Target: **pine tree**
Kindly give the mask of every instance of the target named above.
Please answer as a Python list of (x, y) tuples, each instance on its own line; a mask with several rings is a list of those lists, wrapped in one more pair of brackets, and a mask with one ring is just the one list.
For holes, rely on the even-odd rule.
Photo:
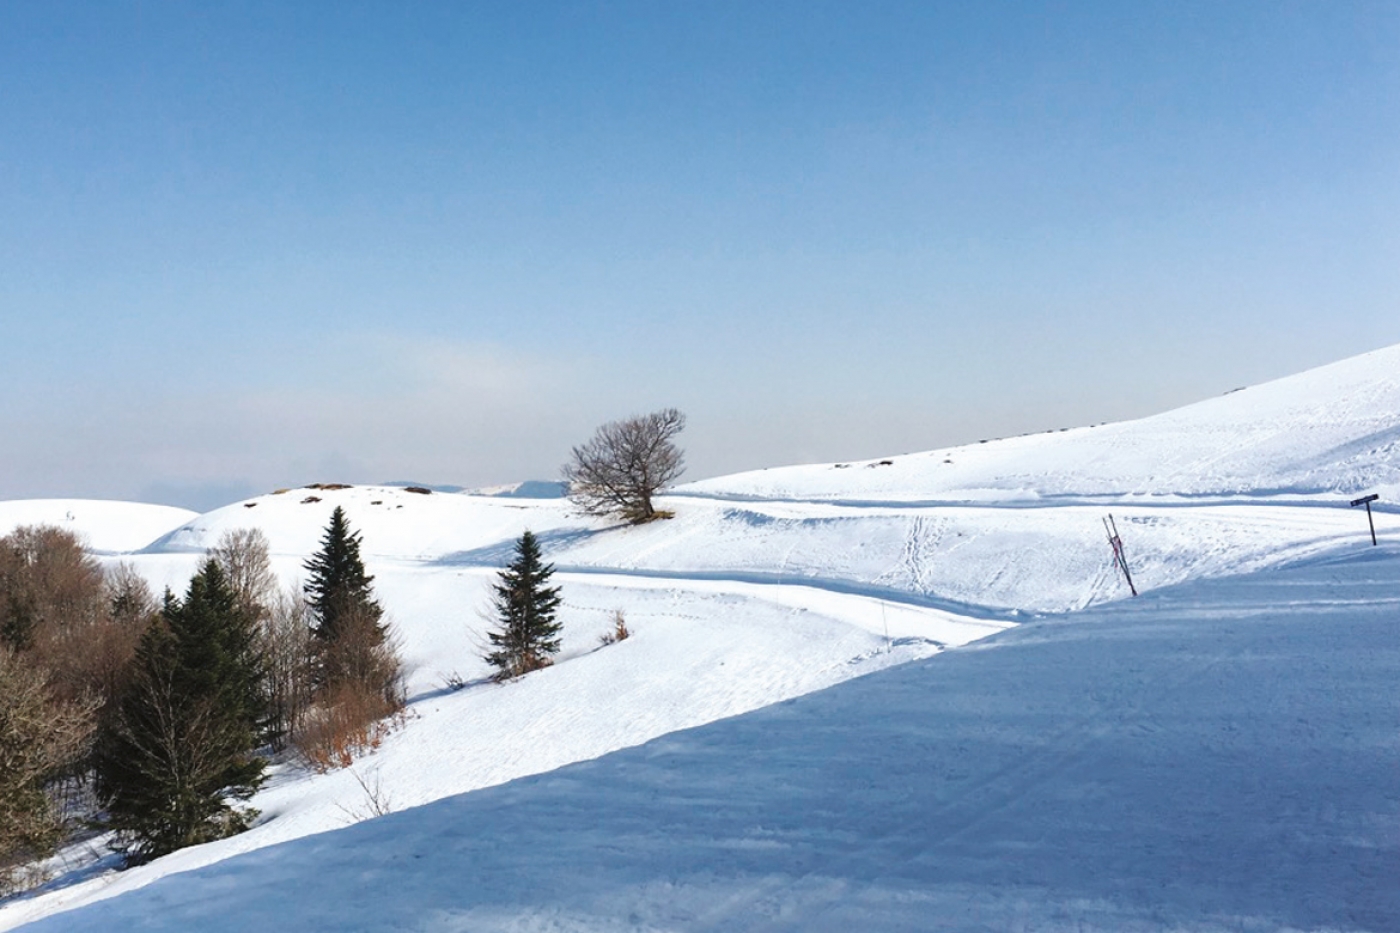
[(496, 680), (506, 680), (552, 664), (551, 656), (559, 650), (561, 624), (554, 619), (561, 600), (558, 587), (546, 586), (554, 571), (553, 565), (543, 564), (538, 539), (527, 529), (516, 543), (516, 558), (499, 576), (499, 581), (494, 587), (493, 607), (501, 626), (500, 630), (487, 633), (491, 643), (497, 649), (484, 658), (497, 669)]
[(380, 622), (383, 610), (374, 599), (370, 585), (374, 578), (366, 574), (360, 554), (361, 535), (351, 531), (343, 509), (337, 506), (333, 512), (319, 552), (305, 562), (304, 567), (311, 576), (304, 589), (316, 621), (313, 633), (324, 642), (333, 642), (342, 636), (351, 618), (367, 619), (378, 629), (380, 641), (384, 633)]
[(136, 859), (145, 859), (242, 831), (256, 812), (232, 806), (227, 799), (246, 800), (264, 780), (265, 761), (254, 755), (264, 706), (261, 687), (263, 671), (256, 649), (253, 621), (241, 610), (217, 563), (210, 559), (192, 579), (184, 602), (167, 592), (161, 617), (145, 632), (138, 647), (130, 680), (112, 722), (105, 728), (98, 756), (98, 789), (107, 804), (109, 827), (117, 831), (120, 846)]
[(383, 609), (375, 599), (370, 585), (374, 578), (366, 573), (360, 554), (360, 534), (351, 531), (343, 509), (335, 507), (319, 551), (303, 564), (311, 576), (304, 589), (314, 621), (315, 651), (317, 658), (317, 687), (327, 695), (342, 685), (379, 690), (388, 700), (397, 688), (398, 662), (387, 644), (387, 626), (382, 622)]

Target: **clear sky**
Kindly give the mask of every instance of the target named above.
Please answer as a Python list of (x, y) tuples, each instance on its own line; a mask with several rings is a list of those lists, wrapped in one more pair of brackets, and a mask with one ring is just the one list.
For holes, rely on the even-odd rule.
[(486, 484), (549, 477), (599, 422), (667, 406), (687, 412), (688, 478), (780, 464), (881, 456), (1018, 433), (1143, 415), (1400, 341), (1400, 2), (746, 3), (141, 3), (0, 1), (0, 498), (72, 496), (139, 499), (208, 508), (275, 487), (318, 481)]

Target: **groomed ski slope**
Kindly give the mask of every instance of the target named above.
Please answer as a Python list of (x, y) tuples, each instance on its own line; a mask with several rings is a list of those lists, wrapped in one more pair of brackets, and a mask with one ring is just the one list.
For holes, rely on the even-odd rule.
[(35, 924), (37, 931), (136, 930), (465, 931), (862, 930), (1028, 930), (1135, 931), (1394, 930), (1400, 927), (1400, 696), (1400, 547), (1350, 547), (1295, 567), (1160, 591), (1140, 600), (1030, 623), (971, 646), (583, 763), (250, 854)]
[[(1138, 610), (1113, 568), (1101, 520), (1114, 514), (1140, 587), (1153, 595), (1209, 578), (1248, 574), (1262, 594), (1283, 566), (1315, 566), (1368, 544), (1364, 514), (1346, 508), (1346, 498), (1361, 491), (1383, 491), (1376, 527), (1387, 546), (1400, 542), (1400, 524), (1389, 503), (1400, 489), (1395, 452), (1400, 430), (1400, 348), (1389, 348), (1152, 419), (859, 464), (786, 468), (691, 484), (664, 500), (676, 518), (633, 529), (581, 517), (564, 501), (414, 493), (397, 488), (296, 489), (265, 495), (200, 516), (125, 503), (120, 522), (64, 501), (0, 503), (0, 530), (44, 519), (83, 531), (106, 562), (128, 562), (159, 587), (181, 592), (205, 550), (227, 529), (253, 526), (266, 531), (282, 580), (293, 583), (338, 504), (363, 535), (367, 564), (403, 644), (411, 702), (407, 724), (352, 770), (321, 776), (284, 762), (253, 802), (264, 814), (251, 832), (116, 874), (97, 841), (62, 853), (49, 887), (0, 906), (0, 929), (101, 900), (115, 910), (150, 882), (271, 845), (345, 827), (369, 816), (368, 786), (395, 812), (542, 773), (919, 660), (952, 663), (965, 652), (944, 652), (1018, 625), (1013, 642), (1045, 629), (1045, 615), (1092, 609), (1067, 620)], [(564, 648), (555, 667), (502, 687), (487, 683), (482, 653), (489, 583), (525, 527), (538, 533), (564, 587)], [(763, 924), (738, 910), (711, 924), (703, 914), (641, 926), (599, 909), (584, 925), (560, 919), (559, 929), (757, 929)], [(867, 835), (852, 825), (806, 847), (821, 862), (857, 845), (884, 845), (878, 821)], [(521, 927), (472, 921), (460, 929), (549, 929), (548, 918), (506, 898)], [(604, 648), (597, 641), (621, 609), (635, 637)], [(762, 780), (739, 755), (728, 766), (735, 786)], [(779, 865), (768, 897), (803, 884)], [(819, 743), (805, 767), (819, 783), (829, 757)], [(1091, 650), (1063, 673), (1074, 680), (1099, 661)], [(1080, 716), (1082, 697), (1067, 708), (1043, 710), (1048, 719)], [(719, 855), (681, 849), (701, 872)], [(1013, 697), (1025, 672), (1013, 667), (1000, 687)], [(1242, 596), (1226, 613), (1253, 615), (1260, 610)], [(884, 928), (903, 929), (900, 912), (884, 911)], [(762, 894), (744, 888), (735, 903), (764, 903)], [(1001, 730), (993, 705), (983, 728)]]

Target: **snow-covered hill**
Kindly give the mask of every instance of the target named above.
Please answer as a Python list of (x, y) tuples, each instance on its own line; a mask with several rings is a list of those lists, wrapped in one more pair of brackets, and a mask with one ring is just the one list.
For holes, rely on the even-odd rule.
[[(1397, 801), (1400, 647), (1400, 547), (1370, 548), (1280, 571), (1190, 585), (1071, 617), (1036, 621), (964, 650), (883, 672), (756, 713), (672, 735), (589, 762), (254, 853), (35, 924), (38, 931), (245, 931), (596, 931), (757, 930), (801, 933), (946, 930), (1149, 931), (1392, 931), (1400, 915), (1400, 808)], [(577, 711), (577, 697), (565, 694), (555, 709)]]
[(1140, 420), (994, 440), (968, 446), (860, 462), (769, 469), (683, 485), (678, 492), (716, 497), (878, 502), (960, 501), (993, 502), (1148, 496), (1184, 498), (1235, 496), (1341, 496), (1381, 490), (1392, 502), (1400, 492), (1400, 344)]
[[(322, 485), (264, 495), (201, 515), (121, 503), (91, 513), (71, 501), (0, 503), (0, 531), (22, 522), (78, 524), (105, 560), (130, 562), (157, 586), (182, 590), (204, 550), (230, 528), (257, 527), (267, 532), (279, 575), (291, 584), (317, 546), (333, 507), (345, 508), (409, 663), (410, 721), (353, 771), (318, 776), (286, 763), (253, 802), (264, 812), (257, 826), (245, 834), (118, 874), (95, 852), (68, 851), (50, 890), (0, 906), (0, 928), (133, 891), (173, 873), (356, 822), (368, 812), (363, 782), (379, 787), (394, 811), (477, 790), (480, 811), (550, 799), (548, 778), (482, 796), (480, 790), (735, 716), (905, 663), (945, 655), (918, 675), (891, 671), (841, 691), (835, 720), (854, 735), (865, 717), (894, 745), (943, 750), (897, 765), (889, 757), (871, 757), (871, 775), (926, 767), (987, 791), (961, 807), (964, 840), (981, 839), (972, 827), (1000, 825), (997, 790), (1013, 775), (1017, 748), (1052, 763), (1055, 748), (1027, 738), (1023, 718), (1113, 730), (1087, 711), (1078, 685), (1089, 672), (1132, 669), (1134, 624), (1174, 630), (1205, 678), (1220, 651), (1267, 656), (1268, 628), (1251, 629), (1248, 645), (1215, 622), (1224, 616), (1254, 617), (1276, 603), (1279, 567), (1307, 564), (1309, 594), (1321, 593), (1335, 555), (1370, 552), (1364, 514), (1347, 508), (1347, 497), (1381, 491), (1380, 538), (1400, 546), (1400, 520), (1388, 504), (1400, 492), (1400, 346), (1143, 420), (890, 458), (888, 463), (792, 467), (692, 483), (663, 503), (676, 517), (634, 529), (577, 515), (567, 501)], [(752, 929), (741, 910), (708, 922), (698, 904), (729, 895), (756, 910), (782, 910), (792, 891), (797, 918), (850, 891), (853, 904), (868, 896), (868, 873), (805, 893), (802, 865), (837, 865), (845, 849), (868, 851), (871, 866), (897, 849), (919, 862), (917, 841), (868, 808), (835, 824), (812, 811), (814, 834), (785, 830), (768, 840), (762, 822), (702, 845), (703, 828), (676, 853), (690, 869), (607, 868), (607, 895), (587, 910), (585, 885), (552, 915), (520, 900), (527, 895), (467, 895), (441, 929)], [(564, 588), (564, 645), (558, 665), (503, 687), (482, 682), (487, 587), (527, 527), (544, 545)], [(1149, 594), (1231, 574), (1255, 581), (1187, 623), (1133, 614), (1113, 566), (1102, 519), (1111, 512), (1127, 546), (1136, 581)], [(694, 777), (722, 813), (734, 786), (793, 781), (752, 764), (747, 737)], [(560, 854), (601, 846), (613, 866), (627, 863), (627, 842), (605, 840), (582, 829), (590, 811), (613, 814), (612, 805), (581, 792), (558, 805), (578, 810)], [(845, 770), (828, 768), (838, 744), (817, 740), (803, 764), (818, 795), (861, 794), (860, 755)], [(937, 732), (947, 710), (973, 714), (1001, 752), (980, 762), (961, 732)], [(1015, 651), (991, 654), (1025, 658), (989, 669), (946, 651), (1031, 621), (995, 642)], [(608, 840), (637, 839), (645, 852), (657, 846), (655, 829), (628, 821), (621, 797)], [(1093, 680), (1092, 710), (1132, 701), (1135, 681)], [(232, 869), (276, 863), (295, 876), (299, 851), (329, 857), (336, 835)], [(462, 858), (472, 876), (516, 871), (516, 863), (490, 847)], [(133, 894), (84, 915), (126, 924), (150, 902)], [(673, 746), (653, 743), (603, 767), (652, 772), (649, 762)], [(1092, 784), (1050, 781), (1041, 801), (1094, 799)], [(1148, 756), (1217, 740), (1193, 725)], [(700, 884), (695, 874), (747, 853), (743, 878), (715, 875)], [(613, 613), (621, 609), (634, 638), (600, 648)], [(1080, 911), (1097, 924), (1138, 923), (1141, 897), (1125, 913)], [(927, 826), (917, 794), (889, 811), (910, 826)], [(777, 803), (783, 787), (754, 792), (752, 807), (800, 818)], [(1242, 687), (1243, 716), (1270, 698), (1270, 686)], [(990, 680), (973, 691), (968, 677), (940, 688), (945, 671), (976, 670)], [(382, 845), (408, 860), (415, 815), (384, 825), (405, 828), (405, 846)], [(1151, 730), (1176, 728), (1170, 704), (1151, 712)], [(423, 812), (424, 825), (457, 817), (459, 803)], [(685, 784), (687, 767), (653, 772), (667, 786)], [(169, 903), (200, 895), (171, 892), (176, 878), (151, 892)], [(657, 913), (667, 889), (689, 915)], [(1036, 677), (1060, 678), (1039, 695), (1019, 690)], [(747, 734), (749, 719), (717, 727), (716, 736)], [(885, 928), (926, 928), (887, 910)], [(1354, 591), (1375, 606), (1384, 583)], [(939, 888), (936, 904), (959, 903), (957, 889)], [(1134, 775), (1122, 793), (1139, 793), (1147, 782)], [(397, 928), (403, 915), (385, 913), (381, 928)], [(680, 810), (638, 810), (678, 821)], [(411, 927), (432, 928), (432, 918), (416, 915)], [(771, 884), (751, 878), (771, 865)], [(1089, 615), (1044, 615), (1100, 607)]]
[(111, 554), (139, 549), (153, 540), (197, 516), (196, 512), (167, 506), (113, 501), (74, 499), (0, 500), (0, 537), (20, 526), (42, 524), (53, 525), (75, 533), (93, 552)]

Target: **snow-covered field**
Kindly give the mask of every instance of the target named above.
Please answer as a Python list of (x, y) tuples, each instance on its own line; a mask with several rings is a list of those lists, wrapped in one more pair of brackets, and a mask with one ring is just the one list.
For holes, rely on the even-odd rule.
[[(575, 515), (565, 500), (416, 493), (389, 487), (285, 490), (197, 516), (163, 507), (56, 500), (0, 503), (0, 530), (43, 520), (80, 530), (106, 562), (128, 561), (157, 586), (182, 590), (202, 552), (226, 529), (256, 525), (269, 534), (279, 575), (293, 582), (338, 504), (363, 535), (367, 564), (403, 642), (412, 696), (409, 721), (353, 770), (319, 776), (285, 763), (254, 801), (264, 814), (253, 831), (119, 873), (94, 850), (69, 850), (51, 886), (0, 906), (0, 929), (54, 915), (35, 929), (699, 930), (704, 929), (1400, 929), (1400, 523), (1391, 504), (1400, 493), (1400, 346), (1150, 418), (859, 463), (783, 468), (689, 484), (664, 501), (676, 518), (633, 529)], [(502, 687), (481, 681), (487, 586), (525, 527), (538, 533), (564, 587), (564, 648), (556, 666)], [(1101, 519), (1113, 513), (1144, 597), (1131, 602), (1113, 567)], [(1379, 491), (1376, 549), (1350, 497)], [(634, 638), (600, 648), (614, 610), (624, 611)], [(396, 813), (355, 827), (370, 811), (368, 786)]]

